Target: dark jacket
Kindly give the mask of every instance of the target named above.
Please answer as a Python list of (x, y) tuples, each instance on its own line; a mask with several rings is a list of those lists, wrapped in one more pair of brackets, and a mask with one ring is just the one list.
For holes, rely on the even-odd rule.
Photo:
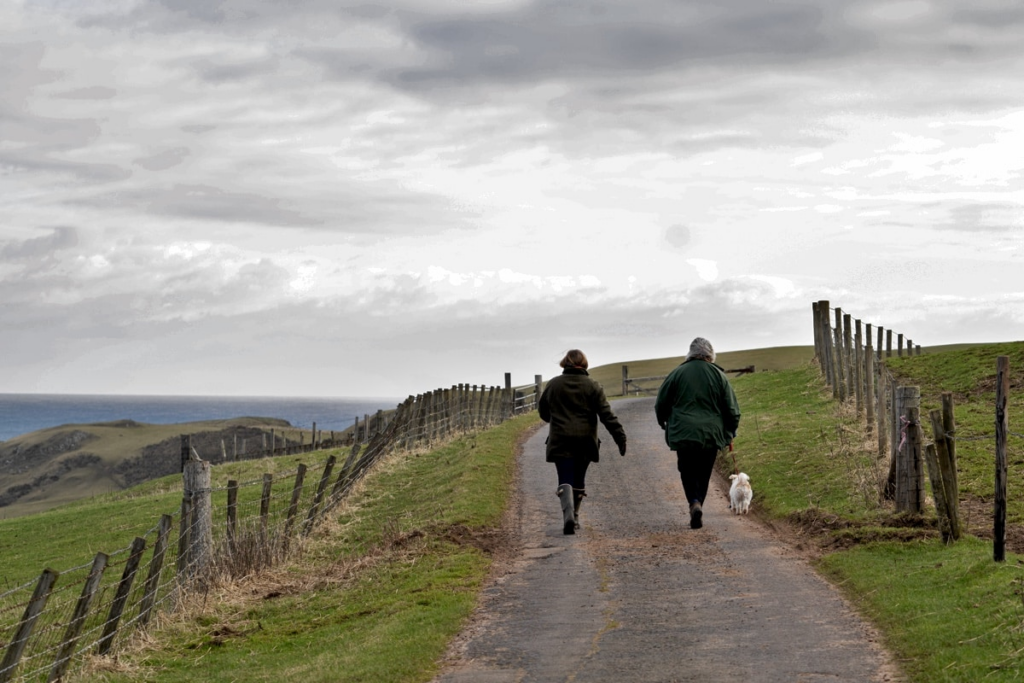
[(550, 425), (546, 451), (546, 461), (551, 462), (558, 458), (583, 458), (595, 462), (599, 460), (599, 441), (597, 433), (597, 421), (601, 420), (621, 450), (627, 441), (625, 431), (612, 411), (601, 386), (589, 376), (585, 369), (565, 368), (562, 375), (551, 380), (543, 391), (538, 405), (540, 417)]
[(666, 378), (659, 390), (655, 406), (657, 421), (665, 431), (666, 444), (675, 451), (683, 447), (683, 442), (721, 449), (728, 445), (734, 437), (740, 420), (740, 412), (736, 396), (722, 368), (710, 362), (699, 359), (692, 359), (675, 368)]

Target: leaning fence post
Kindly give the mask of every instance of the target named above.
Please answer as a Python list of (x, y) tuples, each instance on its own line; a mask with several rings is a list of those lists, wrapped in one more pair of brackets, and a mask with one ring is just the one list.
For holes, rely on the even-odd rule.
[(264, 473), (261, 493), (260, 508), (260, 529), (261, 539), (265, 542), (268, 536), (269, 518), (269, 513), (272, 493), (273, 479), (273, 474), (269, 473)]
[(119, 622), (128, 599), (146, 543), (144, 538), (136, 537), (132, 544), (122, 577), (118, 585), (102, 635), (96, 652), (100, 655), (106, 655), (110, 649), (117, 631)]
[(144, 593), (139, 612), (139, 622), (140, 628), (148, 623), (153, 606), (154, 606), (159, 586), (159, 580), (166, 552), (167, 544), (172, 521), (171, 516), (166, 514), (161, 517), (158, 527), (157, 537), (154, 547), (153, 555), (150, 562), (149, 570), (144, 589)]
[(69, 666), (84, 625), (92, 600), (96, 593), (107, 565), (109, 556), (101, 552), (96, 555), (88, 576), (77, 602), (73, 613), (64, 635), (59, 652), (48, 677), (48, 683), (61, 680)]
[(38, 618), (44, 609), (59, 574), (55, 570), (45, 569), (42, 573), (31, 598), (24, 612), (16, 632), (10, 642), (0, 667), (0, 683), (7, 683), (13, 679), (15, 671)]
[(332, 455), (328, 458), (305, 521), (303, 532), (303, 536), (308, 536), (314, 524), (320, 504), (322, 500), (334, 466), (336, 461), (336, 456)]
[(1007, 409), (1010, 383), (1009, 356), (999, 356), (997, 360), (995, 423), (995, 497), (994, 534), (994, 561), (1001, 562), (1005, 560), (1007, 453), (1007, 438), (1009, 430)]
[(929, 415), (932, 428), (935, 454), (938, 468), (942, 502), (946, 510), (939, 509), (939, 494), (935, 492), (935, 484), (933, 480), (933, 493), (936, 499), (936, 506), (942, 516), (944, 512), (949, 524), (943, 531), (944, 540), (959, 540), (961, 533), (959, 519), (959, 495), (955, 473), (955, 466), (952, 462), (948, 450), (948, 442), (945, 436), (941, 410), (931, 410)]
[(288, 510), (285, 525), (283, 542), (286, 551), (289, 543), (289, 533), (294, 521), (302, 491), (304, 478), (307, 468), (305, 464), (299, 464), (297, 470), (296, 477)]
[(874, 359), (874, 352), (870, 340), (871, 335), (868, 332), (867, 337), (868, 342), (863, 351), (863, 358), (865, 385), (865, 399), (867, 430), (868, 434), (871, 434), (874, 428), (875, 416), (875, 401), (876, 403), (874, 375), (875, 374)]

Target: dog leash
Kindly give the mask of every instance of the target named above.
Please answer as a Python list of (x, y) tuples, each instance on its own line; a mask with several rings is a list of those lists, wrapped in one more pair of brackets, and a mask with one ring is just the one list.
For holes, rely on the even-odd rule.
[(740, 470), (737, 463), (736, 458), (734, 451), (732, 441), (729, 444), (729, 452), (732, 457), (734, 465), (734, 474), (739, 474)]

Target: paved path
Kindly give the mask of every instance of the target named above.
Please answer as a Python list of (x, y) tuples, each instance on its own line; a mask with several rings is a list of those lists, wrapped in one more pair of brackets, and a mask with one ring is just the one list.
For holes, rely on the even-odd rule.
[(554, 467), (544, 462), (545, 426), (527, 442), (522, 453), (518, 516), (522, 544), (519, 555), (484, 593), (482, 605), (458, 645), (457, 660), (435, 679), (440, 683), (683, 681), (769, 683), (900, 680), (884, 652), (873, 643), (870, 629), (851, 612), (840, 596), (796, 555), (777, 543), (753, 517), (732, 516), (724, 490), (714, 487), (705, 506), (704, 529), (690, 530), (673, 454), (668, 450), (653, 416), (653, 399), (632, 399), (613, 403), (629, 437), (629, 453), (622, 459), (605, 432), (602, 461), (591, 467), (581, 519), (583, 527), (575, 537), (562, 535)]

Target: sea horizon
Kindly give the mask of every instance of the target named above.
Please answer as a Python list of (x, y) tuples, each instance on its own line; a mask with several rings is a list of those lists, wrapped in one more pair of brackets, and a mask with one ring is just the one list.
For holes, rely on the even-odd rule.
[(284, 419), (297, 428), (310, 429), (315, 422), (318, 429), (340, 431), (352, 426), (357, 418), (383, 410), (394, 409), (405, 398), (372, 397), (266, 396), (162, 395), (148, 394), (0, 393), (0, 441), (6, 441), (25, 434), (67, 424), (88, 424), (128, 419), (147, 424), (169, 424), (241, 417), (258, 417)]

